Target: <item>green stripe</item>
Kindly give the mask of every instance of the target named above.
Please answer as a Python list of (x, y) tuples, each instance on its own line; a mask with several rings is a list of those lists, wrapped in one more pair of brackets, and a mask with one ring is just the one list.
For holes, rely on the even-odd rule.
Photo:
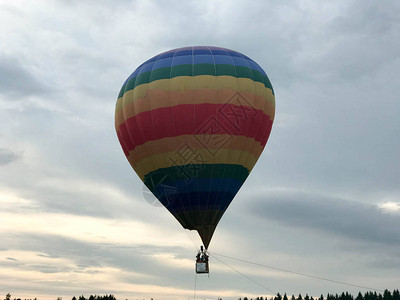
[[(198, 165), (193, 165), (189, 166), (191, 170), (196, 170), (196, 172), (191, 172), (191, 178), (233, 178), (238, 180), (244, 182), (249, 174), (249, 170), (241, 165), (229, 164), (200, 164)], [(145, 176), (144, 180), (144, 184), (151, 190), (155, 186), (163, 182), (167, 182), (177, 180), (187, 180), (187, 173), (184, 172), (189, 165), (185, 165), (181, 166), (176, 166), (165, 168), (161, 168), (157, 170), (151, 172)]]
[(123, 86), (119, 94), (118, 98), (122, 97), (124, 93), (129, 91), (140, 85), (162, 79), (168, 79), (180, 76), (197, 76), (202, 75), (223, 76), (221, 75), (232, 76), (238, 78), (248, 78), (258, 82), (262, 83), (273, 92), (273, 89), (268, 77), (264, 75), (260, 72), (247, 67), (239, 66), (235, 66), (227, 64), (196, 64), (192, 65), (186, 64), (188, 65), (176, 65), (178, 66), (160, 68), (150, 71), (142, 73), (136, 77), (129, 79)]
[(122, 96), (123, 98), (124, 92), (125, 94), (125, 89), (127, 82), (125, 82), (121, 88), (120, 92), (119, 93), (118, 98), (119, 100)]

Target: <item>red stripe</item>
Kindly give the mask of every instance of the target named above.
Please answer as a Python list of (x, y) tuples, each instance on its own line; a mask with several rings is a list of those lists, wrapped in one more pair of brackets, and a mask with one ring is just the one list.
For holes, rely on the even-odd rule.
[(132, 143), (127, 130), (125, 124), (121, 124), (117, 132), (117, 135), (120, 143), (125, 155), (128, 156), (129, 154), (129, 149), (133, 149), (134, 147), (134, 145)]
[(148, 141), (188, 134), (192, 135), (199, 134), (227, 134), (244, 136), (253, 138), (263, 146), (266, 145), (272, 125), (272, 119), (261, 110), (256, 110), (249, 106), (241, 106), (230, 104), (214, 104), (204, 103), (195, 105), (189, 104), (184, 104), (171, 107), (164, 107), (155, 109), (151, 111), (146, 111), (127, 119), (119, 128), (120, 138), (122, 141), (124, 152), (133, 150), (137, 146), (143, 144)]

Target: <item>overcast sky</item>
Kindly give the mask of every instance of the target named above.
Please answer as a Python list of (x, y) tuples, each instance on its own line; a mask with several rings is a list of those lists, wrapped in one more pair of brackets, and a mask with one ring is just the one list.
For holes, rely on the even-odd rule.
[[(145, 193), (141, 182), (130, 167), (117, 140), (114, 128), (114, 108), (120, 88), (127, 77), (144, 61), (161, 52), (185, 46), (203, 45), (220, 46), (241, 52), (253, 59), (267, 72), (276, 93), (276, 118), (269, 141), (255, 168), (222, 219), (211, 242), (210, 276), (197, 276), (197, 299), (236, 299), (240, 296), (266, 296), (275, 292), (318, 296), (322, 293), (363, 292), (368, 290), (278, 271), (217, 256), (221, 254), (265, 265), (376, 289), (400, 289), (400, 2), (396, 1), (149, 1), (22, 1), (2, 0), (0, 7), (0, 297), (9, 292), (15, 297), (47, 299), (95, 294), (115, 294), (118, 299), (193, 299), (195, 282), (194, 257), (200, 242), (196, 235), (184, 230), (172, 216)], [(236, 272), (217, 258), (270, 290), (264, 288)]]

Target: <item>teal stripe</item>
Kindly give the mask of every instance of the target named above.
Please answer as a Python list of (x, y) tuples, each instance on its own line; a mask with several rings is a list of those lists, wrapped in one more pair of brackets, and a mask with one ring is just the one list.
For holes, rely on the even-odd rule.
[(122, 96), (123, 98), (124, 92), (125, 94), (125, 89), (127, 82), (128, 81), (126, 81), (121, 88), (119, 93), (118, 98), (119, 100)]
[(196, 64), (192, 65), (186, 64), (188, 65), (179, 65), (171, 67), (165, 67), (142, 73), (136, 77), (130, 78), (123, 86), (118, 97), (118, 98), (122, 97), (124, 93), (129, 91), (140, 85), (162, 79), (168, 79), (180, 76), (196, 76), (203, 75), (222, 76), (224, 75), (239, 78), (248, 78), (257, 82), (263, 83), (265, 87), (269, 88), (273, 91), (272, 85), (267, 76), (256, 70), (247, 67), (239, 66), (235, 66), (227, 64), (221, 64), (217, 65), (211, 64)]
[(243, 183), (249, 174), (249, 170), (241, 165), (229, 164), (200, 164), (198, 165), (188, 165), (176, 166), (165, 168), (161, 168), (151, 172), (145, 176), (144, 181), (145, 185), (151, 190), (158, 184), (179, 180), (184, 180), (202, 178), (229, 178), (236, 179)]
[(169, 180), (163, 181), (161, 185), (155, 186), (153, 190), (151, 190), (157, 198), (162, 197), (166, 186), (173, 187), (176, 189), (177, 194), (183, 193), (204, 192), (222, 192), (220, 193), (228, 192), (234, 194), (236, 194), (242, 185), (243, 181), (232, 178), (217, 178), (213, 176), (208, 178), (196, 178), (196, 180), (192, 180), (193, 178), (188, 179), (174, 180)]

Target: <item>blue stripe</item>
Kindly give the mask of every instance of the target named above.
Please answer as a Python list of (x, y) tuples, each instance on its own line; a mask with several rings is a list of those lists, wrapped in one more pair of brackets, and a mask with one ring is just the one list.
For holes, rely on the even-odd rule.
[(265, 72), (264, 71), (258, 64), (251, 60), (248, 60), (248, 64), (249, 63), (251, 68), (254, 70), (256, 70), (260, 72), (265, 76), (266, 76)]
[(233, 61), (231, 57), (227, 55), (214, 55), (214, 59), (216, 64), (226, 64), (233, 65)]
[(172, 66), (187, 64), (192, 64), (193, 60), (193, 56), (191, 55), (184, 55), (182, 56), (175, 56), (172, 63)]
[(214, 59), (212, 55), (194, 55), (193, 60), (194, 58), (194, 64), (199, 64), (203, 63), (214, 64)]
[(143, 67), (143, 64), (137, 68), (128, 78), (127, 81), (131, 80), (133, 78), (137, 77), (138, 74), (141, 68), (142, 65)]
[(173, 52), (170, 52), (162, 53), (157, 56), (156, 56), (158, 60), (166, 58), (172, 58), (174, 56), (175, 52), (171, 51)]
[[(139, 75), (143, 73), (156, 70), (160, 68), (167, 67), (182, 65), (188, 65), (204, 63), (212, 64), (217, 65), (224, 65), (241, 66), (256, 70), (262, 70), (261, 68), (253, 68), (249, 60), (241, 59), (243, 58), (224, 56), (226, 57), (218, 56), (214, 56), (214, 60), (211, 55), (207, 56), (202, 55), (200, 56), (184, 56), (171, 58), (160, 60), (149, 62), (151, 63), (146, 62), (142, 67), (137, 69), (128, 79), (133, 79)], [(265, 77), (265, 72), (263, 71), (262, 72)], [(195, 63), (192, 63), (194, 59)], [(234, 62), (231, 60), (234, 59)]]
[(147, 72), (153, 70), (153, 67), (155, 63), (155, 61), (151, 61), (153, 62), (147, 63), (142, 65), (142, 67), (140, 67), (137, 74), (136, 75), (136, 76), (142, 73)]
[(232, 57), (234, 62), (234, 65), (237, 66), (250, 67), (248, 60), (240, 57)]
[(246, 56), (240, 53), (232, 51), (226, 51), (228, 52), (230, 56), (238, 57), (247, 59), (251, 59)]
[(153, 70), (154, 68), (154, 70), (160, 68), (166, 67), (170, 67), (172, 63), (173, 58), (171, 57), (167, 57), (169, 58), (165, 58), (157, 60), (154, 64)]
[[(237, 66), (251, 67), (252, 69), (264, 72), (262, 70), (255, 62), (246, 56), (238, 52), (210, 47), (212, 49), (197, 49), (193, 46), (193, 50), (185, 48), (157, 55), (143, 63), (138, 69), (139, 69), (138, 73), (130, 75), (130, 79), (142, 73), (162, 67), (171, 67), (171, 61), (173, 61), (172, 66), (183, 64), (188, 64), (197, 63), (224, 64), (229, 64)], [(156, 65), (152, 64), (156, 61)]]
[(207, 54), (211, 54), (211, 51), (208, 49), (198, 49), (194, 48), (193, 53), (194, 51), (194, 55), (200, 55)]
[(193, 52), (192, 50), (179, 50), (175, 52), (175, 57), (184, 56), (192, 56)]
[(211, 49), (211, 53), (214, 55), (217, 55), (228, 56), (228, 55), (230, 51), (219, 49)]
[(159, 199), (167, 194), (171, 195), (174, 193), (178, 194), (190, 192), (201, 192), (210, 193), (208, 192), (231, 193), (236, 194), (242, 185), (244, 183), (234, 178), (197, 178), (189, 181), (185, 179), (181, 180), (176, 180), (162, 183), (154, 187), (153, 192), (155, 196)]

